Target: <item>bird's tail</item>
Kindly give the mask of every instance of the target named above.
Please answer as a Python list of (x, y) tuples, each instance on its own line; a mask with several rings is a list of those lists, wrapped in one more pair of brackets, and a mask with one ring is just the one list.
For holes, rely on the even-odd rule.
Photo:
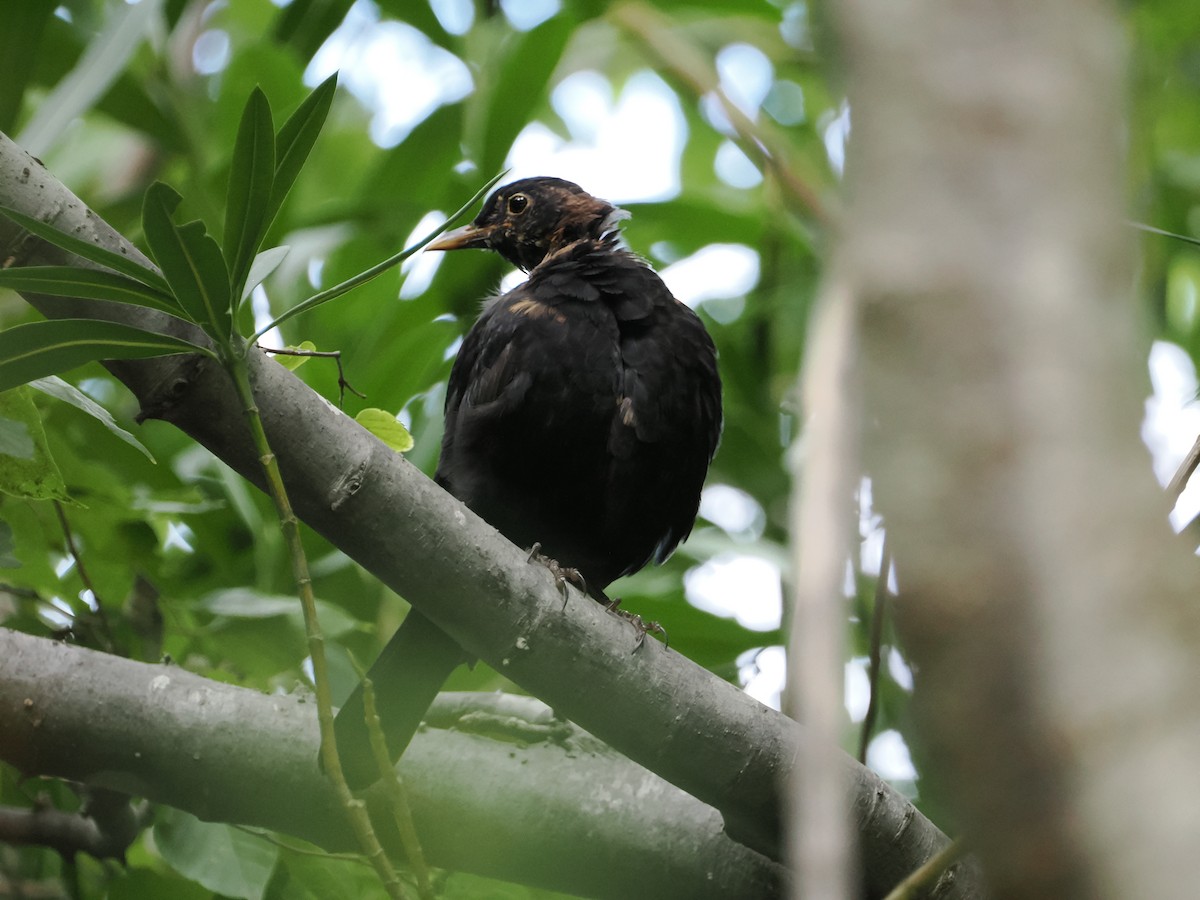
[[(382, 651), (367, 673), (373, 684), (376, 705), (392, 763), (396, 761), (410, 742), (426, 712), (452, 670), (468, 659), (462, 648), (427, 618), (412, 609), (395, 634)], [(350, 786), (356, 789), (368, 786), (380, 776), (371, 753), (364, 716), (362, 688), (360, 683), (336, 715), (335, 730), (343, 770)]]

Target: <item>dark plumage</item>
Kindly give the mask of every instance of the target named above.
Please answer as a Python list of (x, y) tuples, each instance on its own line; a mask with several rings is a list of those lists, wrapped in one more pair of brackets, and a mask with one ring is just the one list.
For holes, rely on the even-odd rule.
[[(537, 178), (515, 182), (493, 193), (474, 222), (431, 243), (430, 249), (488, 248), (530, 273), (526, 283), (489, 303), (466, 337), (451, 371), (446, 404), (445, 431), (436, 480), (520, 547), (540, 543), (543, 552), (563, 566), (577, 568), (598, 600), (613, 579), (665, 558), (692, 529), (702, 484), (721, 431), (721, 390), (714, 346), (696, 314), (676, 300), (647, 264), (618, 244), (615, 223), (624, 213), (563, 179)], [(400, 755), (449, 672), (466, 658), (460, 647), (414, 609), (370, 669), (378, 710), (393, 760)], [(366, 786), (378, 776), (367, 742), (361, 685), (337, 714), (336, 729), (346, 776), (353, 786)]]
[(531, 177), (493, 192), (476, 221), (432, 244), (431, 249), (488, 248), (530, 273), (527, 282), (489, 303), (465, 339), (449, 377), (444, 436), (436, 480), (515, 543), (526, 548), (538, 542), (546, 555), (580, 571), (594, 592), (651, 561), (662, 562), (692, 528), (705, 475), (721, 430), (721, 389), (713, 343), (696, 314), (674, 298), (649, 264), (619, 245), (615, 223), (626, 214), (561, 179)]

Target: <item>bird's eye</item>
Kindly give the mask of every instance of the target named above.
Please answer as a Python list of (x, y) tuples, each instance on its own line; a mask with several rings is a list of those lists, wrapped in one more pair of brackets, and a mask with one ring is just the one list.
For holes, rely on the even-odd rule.
[(528, 196), (522, 193), (518, 193), (509, 198), (508, 203), (508, 210), (511, 214), (518, 215), (524, 212), (529, 204), (529, 200)]

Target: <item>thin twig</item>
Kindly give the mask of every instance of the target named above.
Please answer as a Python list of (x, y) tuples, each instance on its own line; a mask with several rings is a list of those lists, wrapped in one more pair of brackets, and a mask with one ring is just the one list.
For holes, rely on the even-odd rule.
[(642, 2), (627, 2), (611, 7), (609, 18), (640, 43), (661, 62), (667, 71), (686, 86), (698, 98), (714, 96), (735, 133), (735, 141), (740, 149), (763, 169), (771, 172), (796, 210), (818, 221), (827, 219), (827, 210), (819, 192), (796, 174), (797, 166), (793, 164), (790, 144), (762, 124), (754, 122), (725, 94), (713, 65), (697, 47), (679, 36), (671, 19)]
[(293, 577), (301, 602), (310, 657), (312, 663), (317, 715), (321, 736), (320, 759), (364, 854), (375, 869), (388, 895), (395, 900), (405, 900), (403, 889), (395, 870), (378, 840), (364, 803), (353, 795), (343, 773), (335, 737), (331, 687), (324, 638), (317, 616), (311, 577), (301, 541), (299, 521), (291, 505), (275, 455), (269, 444), (250, 381), (246, 353), (226, 351), (224, 356), (243, 408), (265, 478), (268, 492), (275, 506), (290, 556)]
[(858, 757), (859, 762), (865, 765), (868, 746), (873, 734), (879, 706), (879, 683), (881, 667), (881, 650), (883, 626), (885, 620), (888, 597), (888, 585), (891, 562), (885, 531), (883, 540), (879, 572), (877, 577), (869, 636), (870, 643), (868, 669), (869, 689), (869, 702), (862, 724)]
[(89, 613), (98, 624), (96, 635), (105, 651), (113, 653), (114, 645), (112, 635), (100, 596), (94, 586), (74, 538), (68, 519), (61, 503), (55, 499), (53, 504), (64, 538), (67, 550), (73, 562), (82, 584), (91, 595), (95, 609), (89, 609)]
[(373, 756), (382, 779), (383, 788), (388, 797), (389, 804), (401, 843), (416, 880), (418, 893), (422, 900), (435, 900), (429, 872), (413, 819), (405, 788), (396, 767), (392, 764), (376, 707), (373, 683), (370, 678), (363, 678), (362, 684), (364, 715)]
[(916, 897), (925, 895), (925, 889), (939, 878), (945, 871), (965, 854), (965, 843), (960, 837), (950, 843), (902, 881), (886, 896), (885, 900), (915, 900)]
[(1200, 435), (1180, 465), (1167, 487), (1167, 493), (1172, 502), (1177, 501), (1187, 485), (1190, 478), (1200, 463)]
[(298, 348), (272, 348), (264, 347), (260, 344), (258, 348), (269, 354), (303, 357), (334, 358), (338, 373), (339, 399), (339, 410), (344, 404), (344, 394), (348, 390), (361, 399), (366, 399), (366, 395), (356, 389), (345, 379), (341, 356), (341, 351), (325, 351), (309, 350)]

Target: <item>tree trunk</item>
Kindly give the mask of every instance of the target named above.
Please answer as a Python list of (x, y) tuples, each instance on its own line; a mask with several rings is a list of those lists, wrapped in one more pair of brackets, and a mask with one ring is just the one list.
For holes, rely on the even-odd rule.
[(1195, 600), (1196, 561), (1167, 527), (1168, 505), (1154, 481), (1139, 429), (1148, 339), (1131, 292), (1129, 233), (1123, 228), (1123, 56), (1120, 32), (1109, 5), (1092, 1), (954, 4), (851, 0), (834, 6), (848, 70), (853, 132), (847, 163), (848, 212), (840, 262), (861, 303), (870, 472), (895, 552), (902, 631), (918, 669), (917, 702), (929, 759), (924, 771), (957, 814), (998, 898), (1194, 897), (1200, 826), (1194, 808), (1200, 785), (1194, 750), (1200, 745), (1200, 607)]

